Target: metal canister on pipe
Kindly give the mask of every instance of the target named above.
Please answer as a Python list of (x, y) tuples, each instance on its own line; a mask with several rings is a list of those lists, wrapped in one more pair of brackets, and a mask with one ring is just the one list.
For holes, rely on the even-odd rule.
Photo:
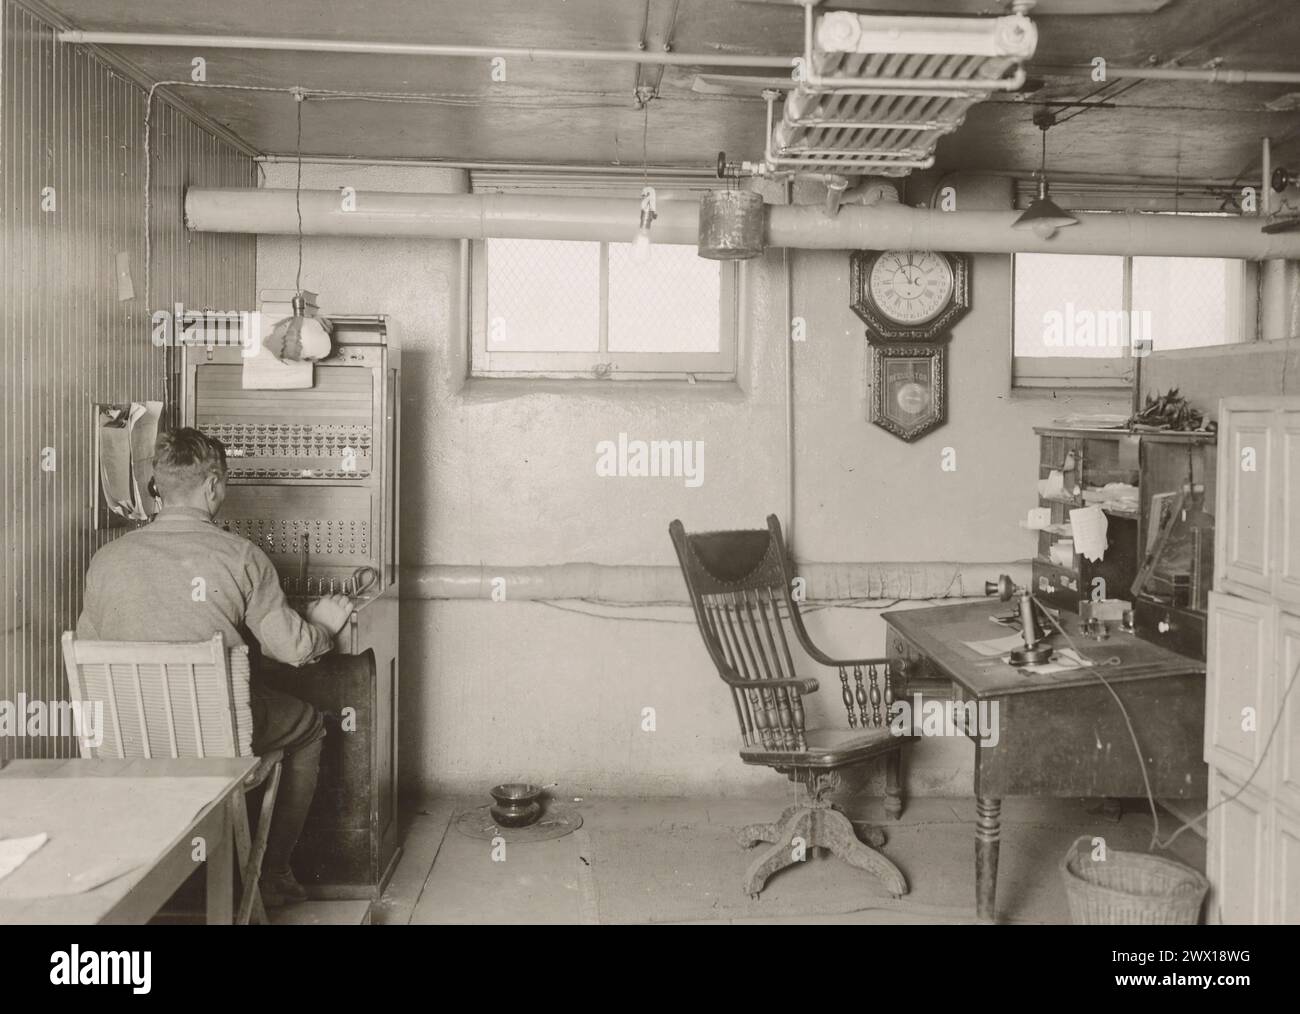
[(764, 202), (761, 194), (753, 191), (735, 190), (715, 190), (705, 194), (700, 198), (699, 215), (698, 252), (701, 257), (720, 260), (748, 259), (762, 255), (764, 248)]

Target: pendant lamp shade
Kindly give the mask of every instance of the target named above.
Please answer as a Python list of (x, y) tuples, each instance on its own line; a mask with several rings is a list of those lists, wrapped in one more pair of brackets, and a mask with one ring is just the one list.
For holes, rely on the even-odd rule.
[(1040, 174), (1038, 196), (1033, 199), (1028, 207), (1013, 224), (1013, 229), (1030, 230), (1041, 233), (1045, 231), (1049, 234), (1059, 228), (1079, 224), (1079, 220), (1074, 216), (1060, 207), (1049, 198), (1046, 177)]
[(1013, 224), (1014, 229), (1032, 231), (1042, 238), (1048, 239), (1060, 228), (1079, 224), (1079, 220), (1050, 199), (1046, 174), (1046, 133), (1056, 122), (1054, 114), (1047, 110), (1037, 110), (1034, 116), (1034, 124), (1041, 130), (1042, 154), (1038, 174), (1038, 194)]

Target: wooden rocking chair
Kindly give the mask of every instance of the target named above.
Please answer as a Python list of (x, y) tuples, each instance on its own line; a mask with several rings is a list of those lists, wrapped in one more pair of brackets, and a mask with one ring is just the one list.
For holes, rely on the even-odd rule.
[[(774, 824), (749, 824), (739, 836), (743, 848), (768, 843), (746, 874), (745, 892), (756, 898), (770, 875), (799, 860), (793, 839), (802, 839), (805, 853), (819, 847), (873, 874), (895, 898), (908, 892), (906, 881), (896, 866), (874, 848), (884, 844), (883, 831), (870, 829), (863, 844), (847, 817), (824, 797), (840, 785), (842, 771), (882, 756), (886, 758), (885, 814), (895, 819), (902, 814), (900, 752), (912, 737), (894, 735), (889, 728), (889, 707), (893, 700), (887, 661), (883, 658), (836, 660), (824, 654), (811, 642), (792, 594), (794, 577), (777, 517), (771, 515), (766, 529), (687, 534), (681, 522), (674, 519), (669, 529), (690, 594), (699, 630), (719, 675), (730, 688), (743, 742), (740, 757), (747, 764), (770, 766), (808, 789), (809, 802), (788, 808)], [(804, 651), (817, 663), (838, 670), (848, 729), (806, 728), (803, 697), (819, 689), (817, 679), (797, 676), (786, 633), (787, 622)]]

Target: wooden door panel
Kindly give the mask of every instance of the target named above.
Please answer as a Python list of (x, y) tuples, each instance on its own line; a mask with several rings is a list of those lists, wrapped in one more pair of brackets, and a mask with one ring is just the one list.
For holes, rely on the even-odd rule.
[[(1211, 592), (1209, 604), (1209, 629), (1207, 649), (1207, 682), (1205, 759), (1214, 766), (1226, 768), (1241, 777), (1247, 776), (1259, 761), (1263, 745), (1274, 720), (1274, 703), (1271, 685), (1274, 645), (1272, 607), (1244, 599)], [(1257, 777), (1257, 784), (1268, 785), (1271, 780), (1268, 761)]]
[(1270, 543), (1272, 536), (1275, 435), (1272, 412), (1224, 409), (1221, 437), (1220, 469), (1216, 572), (1223, 590), (1246, 589), (1267, 593), (1271, 591), (1273, 571)]

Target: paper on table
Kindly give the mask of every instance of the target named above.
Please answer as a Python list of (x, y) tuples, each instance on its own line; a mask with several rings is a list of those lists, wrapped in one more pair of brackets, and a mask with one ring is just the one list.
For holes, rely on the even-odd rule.
[(0, 839), (0, 880), (15, 870), (31, 855), (39, 849), (48, 839), (48, 834), (42, 832), (27, 837)]
[(1095, 506), (1090, 506), (1069, 510), (1075, 551), (1094, 562), (1102, 559), (1107, 547), (1107, 534), (1108, 524), (1106, 515), (1102, 508)]
[(980, 655), (986, 657), (995, 657), (1004, 655), (1010, 650), (1023, 647), (1023, 639), (1020, 633), (982, 641), (962, 642), (968, 647)]
[(1049, 476), (1044, 479), (1040, 479), (1038, 483), (1039, 495), (1047, 498), (1059, 497), (1064, 494), (1064, 475), (1062, 470), (1050, 470)]

